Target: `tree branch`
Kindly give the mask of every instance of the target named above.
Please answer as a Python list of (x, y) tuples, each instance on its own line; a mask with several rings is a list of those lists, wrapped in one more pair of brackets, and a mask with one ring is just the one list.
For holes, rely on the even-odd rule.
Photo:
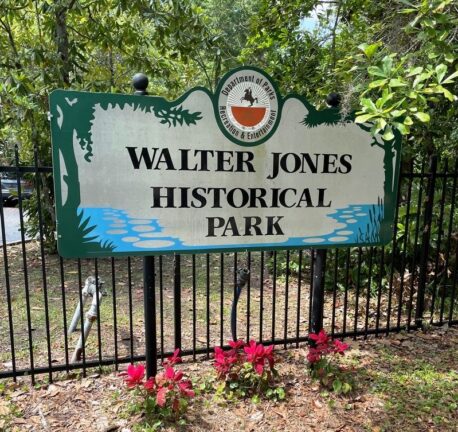
[(335, 70), (336, 62), (336, 32), (339, 20), (341, 8), (342, 6), (342, 2), (343, 1), (339, 0), (337, 9), (336, 14), (334, 25), (332, 29), (332, 70)]
[(5, 21), (3, 21), (0, 17), (0, 23), (5, 30), (7, 32), (11, 47), (15, 56), (17, 60), (15, 63), (16, 69), (21, 69), (22, 67), (21, 63), (19, 61), (19, 56), (14, 39), (11, 28), (5, 17)]

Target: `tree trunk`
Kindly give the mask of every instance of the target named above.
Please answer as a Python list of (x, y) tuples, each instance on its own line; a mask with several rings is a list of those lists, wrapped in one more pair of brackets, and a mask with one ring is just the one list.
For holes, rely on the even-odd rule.
[(70, 83), (70, 73), (69, 48), (69, 43), (67, 25), (67, 18), (68, 6), (59, 6), (62, 2), (58, 0), (55, 0), (56, 9), (55, 14), (56, 21), (55, 24), (56, 25), (55, 30), (57, 50), (61, 61), (61, 78), (63, 83), (68, 86)]

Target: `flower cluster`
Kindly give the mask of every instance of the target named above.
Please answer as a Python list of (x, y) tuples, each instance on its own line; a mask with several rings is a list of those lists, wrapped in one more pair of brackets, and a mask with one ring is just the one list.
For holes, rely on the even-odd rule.
[(310, 347), (309, 352), (307, 356), (308, 361), (312, 364), (316, 363), (324, 357), (328, 355), (337, 354), (344, 355), (345, 351), (350, 347), (346, 344), (338, 340), (331, 340), (324, 330), (322, 330), (317, 334), (310, 333), (309, 338), (315, 342), (315, 347)]
[(338, 393), (347, 393), (352, 390), (352, 383), (348, 381), (350, 377), (342, 371), (340, 367), (336, 365), (333, 361), (337, 356), (344, 355), (345, 351), (350, 347), (346, 344), (338, 340), (331, 340), (323, 329), (317, 334), (310, 333), (309, 337), (314, 343), (315, 347), (310, 347), (307, 355), (307, 359), (311, 365), (310, 371), (312, 378), (319, 380), (322, 385), (329, 389), (331, 389)]
[(230, 350), (226, 351), (219, 347), (215, 347), (215, 364), (214, 364), (220, 378), (230, 375), (242, 364), (246, 363), (250, 363), (257, 374), (262, 375), (265, 370), (270, 371), (274, 368), (273, 346), (264, 347), (262, 344), (257, 344), (253, 339), (247, 344), (241, 340), (236, 341), (229, 341)]
[(167, 366), (164, 372), (148, 379), (143, 385), (149, 395), (155, 397), (156, 405), (161, 408), (170, 407), (174, 413), (179, 413), (183, 407), (183, 399), (194, 397), (195, 393), (192, 389), (192, 383), (188, 380), (184, 379), (183, 371), (177, 371), (171, 366)]
[(147, 415), (155, 414), (159, 417), (163, 417), (168, 418), (172, 417), (177, 418), (184, 412), (187, 406), (187, 400), (195, 396), (191, 381), (187, 380), (182, 371), (176, 370), (174, 366), (181, 361), (178, 348), (172, 356), (163, 362), (164, 367), (164, 371), (150, 378), (145, 381), (145, 367), (142, 365), (129, 365), (127, 370), (126, 383), (129, 389), (135, 389), (143, 399)]
[(257, 344), (253, 339), (247, 343), (241, 340), (227, 342), (231, 348), (225, 351), (220, 347), (215, 347), (214, 366), (217, 372), (218, 378), (223, 381), (223, 386), (219, 386), (221, 391), (227, 391), (231, 396), (235, 395), (240, 397), (265, 395), (269, 397), (281, 399), (285, 396), (283, 388), (276, 388), (274, 379), (278, 374), (275, 369), (275, 361), (273, 351), (273, 346), (264, 347), (261, 343)]

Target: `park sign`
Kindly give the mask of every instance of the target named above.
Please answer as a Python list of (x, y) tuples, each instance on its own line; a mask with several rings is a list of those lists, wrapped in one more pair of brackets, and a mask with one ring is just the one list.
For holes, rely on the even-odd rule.
[(398, 139), (387, 141), (370, 133), (371, 124), (356, 124), (352, 118), (342, 118), (337, 108), (317, 110), (301, 96), (293, 95), (282, 97), (272, 79), (259, 68), (245, 67), (228, 72), (220, 81), (215, 93), (201, 87), (193, 88), (173, 102), (157, 96), (92, 93), (57, 90), (50, 95), (50, 103), (58, 244), (59, 253), (65, 257), (87, 257), (197, 252), (362, 246), (385, 244), (391, 239), (399, 173), (400, 144)]

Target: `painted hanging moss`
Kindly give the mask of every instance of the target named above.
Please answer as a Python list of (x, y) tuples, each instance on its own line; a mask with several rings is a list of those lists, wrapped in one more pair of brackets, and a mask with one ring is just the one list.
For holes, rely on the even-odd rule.
[[(106, 110), (118, 107), (123, 110), (127, 104), (135, 111), (139, 110), (145, 113), (150, 113), (158, 119), (166, 127), (192, 126), (202, 119), (201, 112), (190, 112), (182, 107), (181, 102), (185, 96), (174, 102), (170, 102), (158, 97), (143, 97), (127, 95), (120, 96), (111, 94), (86, 93), (84, 98), (78, 98), (80, 93), (74, 92), (75, 97), (71, 97), (68, 92), (58, 91), (52, 93), (51, 116), (56, 119), (60, 134), (52, 139), (64, 144), (59, 146), (61, 161), (65, 172), (61, 178), (69, 190), (70, 184), (79, 184), (79, 179), (77, 165), (73, 148), (74, 135), (84, 153), (84, 158), (89, 164), (93, 156), (92, 128), (96, 106)], [(65, 229), (67, 236), (71, 238), (75, 248), (83, 253), (112, 252), (114, 247), (111, 241), (98, 241), (97, 236), (91, 235), (95, 227), (91, 222), (89, 217), (84, 218), (83, 213), (79, 208), (80, 202), (79, 191), (67, 195), (66, 200), (61, 195), (61, 190), (57, 189), (56, 196), (62, 204), (62, 211), (65, 215), (66, 224)], [(76, 116), (71, 111), (77, 112)]]

